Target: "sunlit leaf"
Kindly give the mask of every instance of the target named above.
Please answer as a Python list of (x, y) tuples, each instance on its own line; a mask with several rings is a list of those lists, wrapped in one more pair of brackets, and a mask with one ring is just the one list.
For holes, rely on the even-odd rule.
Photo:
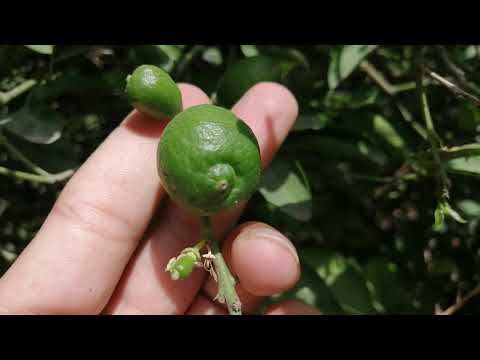
[(182, 50), (179, 45), (155, 45), (158, 47), (168, 56), (168, 61), (163, 64), (161, 66), (165, 71), (170, 72), (173, 68), (175, 64), (181, 56), (182, 54)]
[(306, 177), (302, 174), (302, 170), (299, 164), (278, 156), (269, 167), (263, 178), (259, 191), (268, 202), (274, 205), (284, 212), (296, 219), (302, 221), (309, 221), (311, 217), (312, 206), (311, 201), (312, 201), (311, 194)]
[(410, 296), (405, 288), (400, 276), (398, 266), (384, 258), (371, 258), (365, 267), (365, 275), (374, 297), (379, 303), (384, 313), (394, 313), (407, 311), (411, 311), (412, 309)]
[(315, 308), (325, 315), (342, 315), (346, 313), (337, 302), (332, 292), (322, 279), (317, 274), (313, 268), (306, 264), (301, 264), (301, 276), (294, 288), (284, 293), (278, 294), (273, 296), (262, 305), (261, 313), (263, 313), (265, 309), (276, 303), (279, 303), (290, 300), (294, 300), (302, 302)]
[(435, 225), (434, 223), (435, 228), (439, 229), (440, 228), (444, 225), (445, 214), (442, 206), (439, 205), (435, 210), (434, 214), (435, 218)]
[(223, 63), (223, 59), (221, 51), (218, 48), (214, 47), (209, 47), (203, 52), (202, 57), (203, 60), (213, 65), (217, 66), (222, 64)]
[(373, 126), (375, 133), (381, 137), (389, 144), (393, 147), (397, 149), (403, 150), (405, 147), (405, 143), (402, 138), (393, 126), (381, 115), (376, 114), (373, 118)]
[(25, 46), (34, 51), (41, 54), (51, 55), (53, 53), (54, 45), (25, 45)]
[(241, 45), (241, 50), (244, 56), (249, 57), (255, 56), (259, 54), (259, 52), (256, 46), (254, 45)]
[(337, 253), (320, 249), (321, 248), (306, 247), (299, 249), (302, 260), (316, 271), (317, 275), (321, 278), (332, 292), (337, 302), (347, 314), (370, 314), (377, 313), (373, 305), (371, 296), (364, 277), (358, 269), (358, 267), (348, 259)]
[(459, 158), (464, 158), (467, 160), (472, 157), (480, 156), (480, 144), (476, 143), (471, 143), (473, 144), (468, 144), (446, 148), (440, 150), (440, 154), (443, 159), (451, 160)]
[(457, 173), (469, 176), (480, 177), (480, 156), (475, 156), (471, 157), (464, 157), (451, 160), (447, 162), (447, 169), (451, 172)]
[(460, 214), (455, 210), (451, 207), (449, 203), (445, 202), (444, 207), (444, 213), (449, 216), (456, 221), (460, 223), (466, 223), (466, 220), (462, 218)]
[(6, 118), (7, 122), (4, 126), (8, 131), (30, 142), (40, 144), (51, 144), (59, 139), (65, 123), (63, 118), (59, 113), (47, 108), (38, 108), (34, 109), (25, 107)]
[(457, 205), (462, 212), (467, 216), (473, 218), (479, 218), (480, 216), (480, 203), (476, 201), (470, 199), (467, 199), (459, 201)]
[(339, 85), (342, 80), (346, 79), (365, 58), (374, 50), (375, 50), (378, 45), (344, 45), (341, 50), (337, 51), (332, 58), (328, 72), (328, 81), (330, 89), (334, 89)]

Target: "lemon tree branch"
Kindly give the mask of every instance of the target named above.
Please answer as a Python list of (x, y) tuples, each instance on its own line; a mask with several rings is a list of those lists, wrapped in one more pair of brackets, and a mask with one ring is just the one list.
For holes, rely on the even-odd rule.
[(14, 170), (1, 166), (0, 167), (0, 175), (3, 175), (9, 177), (32, 182), (52, 184), (63, 181), (69, 178), (74, 172), (73, 170), (69, 170), (56, 174), (40, 175)]
[(480, 98), (464, 90), (454, 83), (446, 79), (435, 72), (431, 70), (424, 66), (424, 70), (426, 74), (451, 91), (457, 96), (465, 98), (470, 100), (480, 106)]
[(48, 176), (51, 175), (51, 174), (41, 168), (37, 165), (35, 164), (29, 159), (19, 150), (13, 145), (9, 143), (7, 139), (4, 135), (0, 134), (0, 144), (4, 146), (6, 149), (8, 151), (31, 170), (40, 175)]
[(4, 105), (27, 91), (37, 84), (36, 80), (31, 79), (22, 83), (8, 92), (0, 92), (0, 105)]
[(479, 285), (470, 292), (464, 297), (463, 298), (459, 298), (456, 303), (452, 305), (445, 310), (436, 313), (436, 315), (451, 315), (459, 310), (469, 301), (474, 297), (478, 295), (480, 295), (480, 285)]
[(241, 303), (235, 289), (235, 280), (223, 258), (218, 241), (214, 237), (210, 218), (206, 217), (202, 217), (202, 224), (206, 238), (210, 241), (213, 253), (215, 257), (213, 261), (218, 278), (218, 293), (217, 298), (219, 302), (225, 302), (227, 306), (230, 315), (242, 315), (241, 308)]
[(440, 200), (444, 199), (448, 199), (450, 183), (439, 154), (439, 150), (442, 146), (442, 142), (435, 129), (434, 126), (431, 115), (427, 97), (423, 84), (424, 68), (420, 63), (417, 69), (417, 88), (419, 100), (421, 107), (422, 116), (426, 126), (427, 134), (434, 160), (436, 164), (439, 176), (438, 178), (439, 182)]

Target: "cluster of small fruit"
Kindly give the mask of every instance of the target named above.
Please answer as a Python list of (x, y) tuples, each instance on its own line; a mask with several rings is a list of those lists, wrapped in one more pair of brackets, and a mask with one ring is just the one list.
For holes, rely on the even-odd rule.
[[(209, 104), (183, 109), (182, 95), (175, 81), (162, 69), (152, 65), (142, 65), (127, 77), (126, 91), (130, 102), (138, 111), (152, 118), (168, 122), (160, 138), (157, 150), (157, 170), (163, 186), (173, 201), (180, 206), (188, 209), (201, 218), (204, 227), (210, 227), (208, 217), (234, 206), (250, 197), (257, 189), (261, 174), (261, 162), (259, 145), (253, 131), (231, 111), (219, 106)], [(187, 278), (196, 266), (203, 266), (217, 281), (214, 269), (215, 255), (211, 253), (210, 244), (213, 240), (208, 238), (209, 229), (202, 232), (207, 239), (202, 239), (193, 247), (186, 248), (176, 258), (172, 258), (166, 268), (174, 280)], [(205, 246), (208, 250), (207, 255), (200, 255), (200, 251)]]

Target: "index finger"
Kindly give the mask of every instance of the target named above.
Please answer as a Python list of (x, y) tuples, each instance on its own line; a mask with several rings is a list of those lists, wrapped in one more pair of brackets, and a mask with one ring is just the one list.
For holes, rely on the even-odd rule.
[[(156, 168), (156, 146), (166, 121), (157, 121), (134, 110), (125, 120), (101, 145), (78, 171), (66, 186), (39, 232), (0, 281), (0, 306), (42, 313), (98, 313), (105, 306), (133, 252), (147, 227), (153, 213), (164, 193), (159, 181)], [(191, 85), (180, 85), (184, 108), (210, 101), (200, 89)]]

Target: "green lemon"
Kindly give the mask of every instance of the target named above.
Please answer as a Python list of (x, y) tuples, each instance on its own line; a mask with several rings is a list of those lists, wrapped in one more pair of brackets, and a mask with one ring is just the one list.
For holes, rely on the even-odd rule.
[(176, 84), (167, 72), (158, 67), (151, 65), (140, 65), (133, 73), (127, 77), (126, 93), (131, 104), (139, 111), (158, 119), (162, 119), (168, 117), (172, 117), (179, 113), (182, 109), (182, 100), (180, 91)]
[(196, 248), (185, 248), (178, 257), (171, 258), (168, 263), (165, 270), (170, 273), (173, 280), (183, 279), (187, 279), (193, 271), (198, 263), (202, 260), (199, 250)]
[(261, 55), (240, 60), (229, 67), (219, 82), (217, 93), (217, 100), (219, 104), (225, 107), (230, 108), (253, 86), (257, 83), (266, 81), (279, 82), (281, 79), (281, 68), (271, 59)]
[(157, 157), (158, 171), (164, 187), (172, 199), (180, 205), (193, 211), (201, 216), (208, 216), (236, 205), (241, 201), (249, 198), (256, 190), (259, 183), (261, 172), (261, 162), (259, 146), (255, 136), (251, 129), (231, 112), (223, 108), (211, 105), (200, 105), (188, 109), (174, 117), (166, 127), (162, 135), (158, 146)]

